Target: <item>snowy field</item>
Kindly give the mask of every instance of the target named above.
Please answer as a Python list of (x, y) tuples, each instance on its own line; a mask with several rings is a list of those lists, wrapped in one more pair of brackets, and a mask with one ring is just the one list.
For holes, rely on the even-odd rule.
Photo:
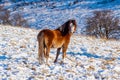
[[(44, 2), (39, 2), (39, 0), (23, 0), (29, 3), (34, 2), (31, 4), (23, 5), (22, 1), (20, 2), (15, 3), (9, 2), (11, 0), (6, 0), (6, 3), (4, 3), (6, 9), (12, 10), (11, 15), (15, 13), (21, 13), (26, 20), (28, 20), (28, 22), (33, 29), (16, 27), (0, 25), (0, 80), (120, 80), (120, 40), (116, 41), (117, 40), (112, 40), (98, 39), (91, 37), (80, 35), (80, 33), (84, 33), (85, 28), (86, 24), (85, 22), (87, 17), (92, 16), (92, 12), (96, 10), (112, 10), (115, 16), (120, 17), (120, 0), (81, 0), (76, 3), (75, 4), (75, 0), (50, 0), (52, 1), (46, 3)], [(67, 57), (65, 61), (65, 64), (60, 64), (60, 63), (62, 56), (62, 52), (60, 56), (59, 55), (58, 63), (53, 63), (56, 53), (56, 49), (51, 49), (49, 63), (50, 61), (50, 66), (42, 65), (40, 65), (37, 58), (38, 58), (38, 45), (36, 37), (40, 29), (48, 28), (49, 29), (54, 29), (60, 26), (69, 19), (75, 19), (77, 22), (77, 32), (72, 36), (71, 41), (69, 47), (67, 51)], [(105, 1), (113, 1), (111, 2), (103, 2)]]
[(56, 50), (52, 49), (50, 53), (50, 60), (49, 58), (50, 65), (49, 67), (45, 65), (40, 65), (37, 59), (38, 48), (38, 44), (36, 38), (37, 35), (39, 31), (37, 30), (27, 28), (23, 28), (7, 26), (0, 25), (0, 80), (120, 80), (120, 41), (110, 40), (98, 39), (91, 37), (87, 37), (80, 35), (73, 35), (68, 49), (67, 52), (67, 57), (65, 61), (65, 64), (58, 64), (61, 60), (61, 54), (59, 57), (58, 63), (53, 64), (54, 58), (55, 60)]

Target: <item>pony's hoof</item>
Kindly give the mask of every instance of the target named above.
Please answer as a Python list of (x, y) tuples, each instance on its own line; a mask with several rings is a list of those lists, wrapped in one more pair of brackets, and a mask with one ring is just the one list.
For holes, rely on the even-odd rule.
[(43, 62), (39, 61), (39, 64), (43, 64)]
[(40, 65), (43, 65), (43, 63), (39, 62)]
[(57, 63), (57, 60), (55, 60), (54, 63)]
[(49, 63), (45, 64), (49, 67), (50, 67), (50, 64)]
[(64, 61), (61, 61), (60, 63), (61, 65), (64, 64)]

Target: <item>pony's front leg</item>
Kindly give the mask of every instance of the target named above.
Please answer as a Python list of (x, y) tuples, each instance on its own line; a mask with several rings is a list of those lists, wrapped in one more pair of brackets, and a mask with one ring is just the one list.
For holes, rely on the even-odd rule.
[(56, 63), (59, 55), (60, 53), (61, 48), (58, 48), (57, 51), (56, 57), (54, 61), (54, 63)]
[(63, 52), (62, 59), (61, 63), (64, 63), (64, 58), (65, 60), (66, 56), (67, 47), (63, 47), (62, 52)]

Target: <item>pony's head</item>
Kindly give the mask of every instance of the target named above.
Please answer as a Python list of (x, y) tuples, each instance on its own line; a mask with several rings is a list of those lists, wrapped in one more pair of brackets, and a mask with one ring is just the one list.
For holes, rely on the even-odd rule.
[(63, 25), (56, 29), (60, 31), (61, 31), (62, 35), (65, 36), (66, 34), (70, 34), (75, 32), (77, 27), (76, 21), (71, 19), (69, 20), (63, 24)]
[(68, 21), (69, 23), (68, 22), (69, 33), (74, 33), (76, 30), (77, 24), (76, 26), (76, 21), (74, 20), (70, 20)]

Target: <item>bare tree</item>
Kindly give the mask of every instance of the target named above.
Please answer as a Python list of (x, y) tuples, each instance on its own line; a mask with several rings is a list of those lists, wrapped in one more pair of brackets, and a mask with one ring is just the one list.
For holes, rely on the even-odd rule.
[(10, 23), (14, 26), (19, 26), (28, 27), (27, 20), (24, 19), (20, 13), (16, 13), (12, 15), (11, 14)]
[(0, 24), (10, 24), (9, 19), (10, 15), (10, 11), (6, 9), (4, 9), (4, 6), (0, 6)]
[(119, 23), (119, 19), (118, 18), (113, 16), (112, 11), (108, 10), (103, 10), (105, 11), (96, 11), (94, 12), (94, 16), (92, 17), (87, 18), (87, 26), (86, 31), (88, 35), (91, 35), (102, 38), (106, 38), (109, 39), (109, 36), (112, 34), (109, 34), (113, 31), (117, 30), (118, 28)]
[(4, 6), (0, 6), (0, 24), (7, 25), (18, 26), (29, 27), (28, 22), (27, 24), (27, 19), (26, 21), (20, 13), (16, 13), (12, 14), (11, 13), (10, 11), (4, 8)]

